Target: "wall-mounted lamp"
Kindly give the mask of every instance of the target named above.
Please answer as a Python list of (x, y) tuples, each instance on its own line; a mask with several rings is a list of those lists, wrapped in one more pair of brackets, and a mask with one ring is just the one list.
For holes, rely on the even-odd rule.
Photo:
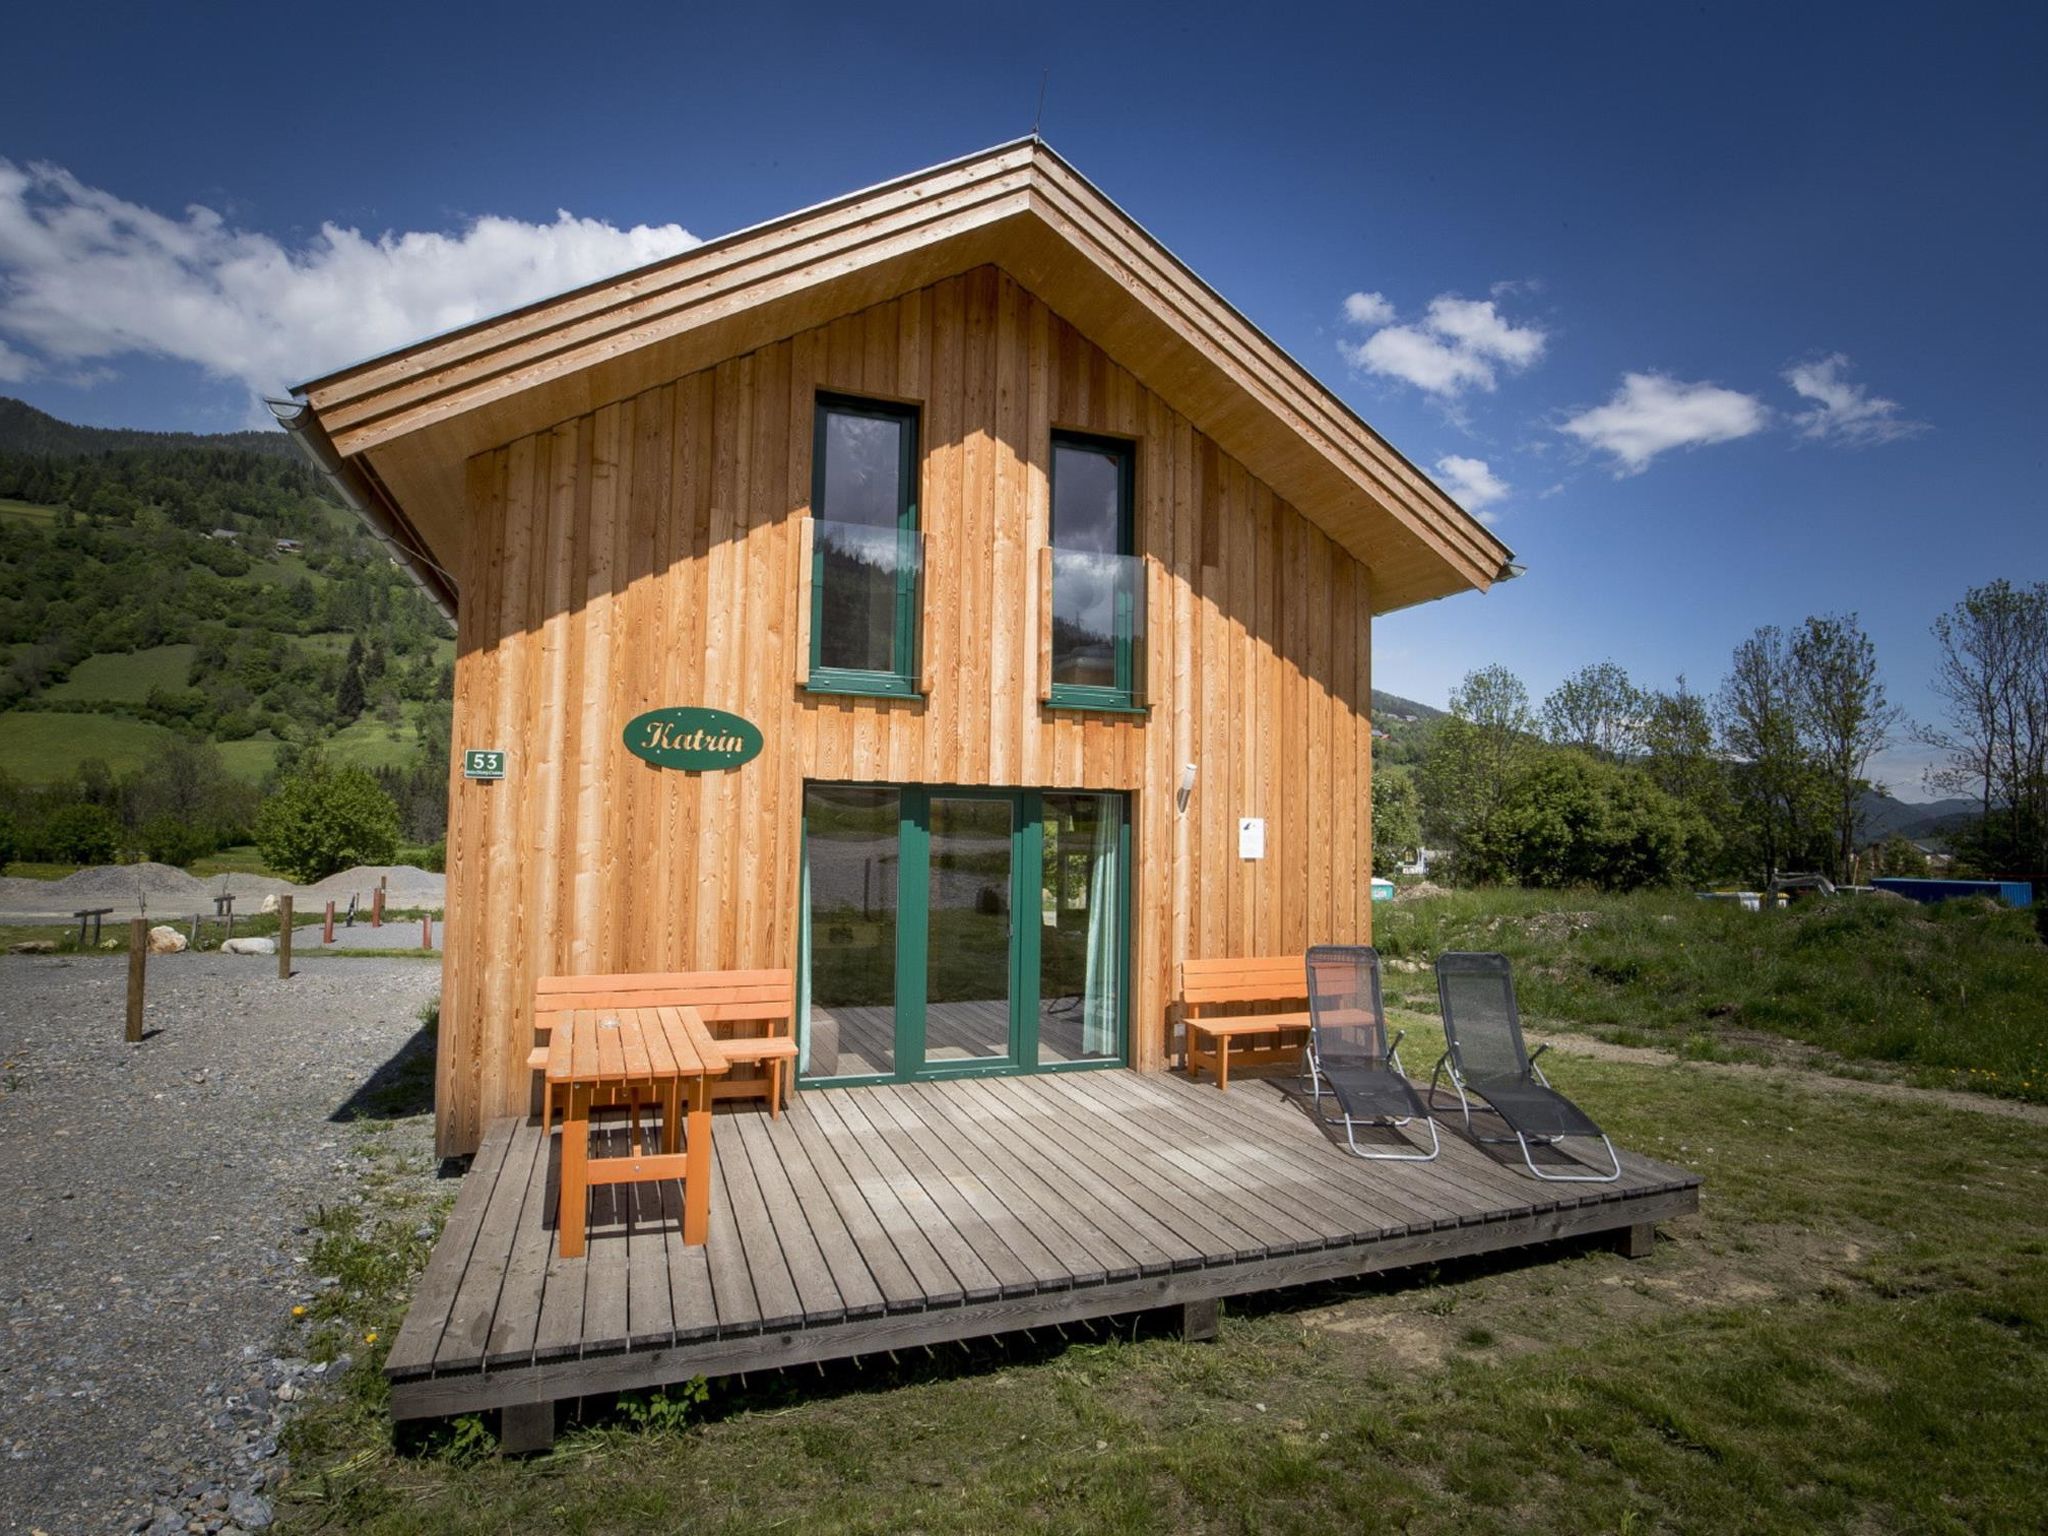
[(1195, 784), (1197, 775), (1196, 764), (1190, 763), (1184, 766), (1181, 772), (1176, 797), (1177, 811), (1183, 814), (1187, 811)]

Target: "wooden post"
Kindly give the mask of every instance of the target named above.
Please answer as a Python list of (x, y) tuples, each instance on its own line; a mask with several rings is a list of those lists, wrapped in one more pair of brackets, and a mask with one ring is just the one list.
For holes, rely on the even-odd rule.
[(1183, 1340), (1187, 1342), (1213, 1341), (1218, 1337), (1220, 1305), (1216, 1298), (1185, 1302), (1181, 1309), (1181, 1331)]
[(322, 941), (323, 945), (332, 945), (334, 940), (335, 902), (330, 900), (326, 903), (323, 936)]
[(148, 954), (149, 926), (146, 916), (131, 919), (125, 1035), (126, 1042), (135, 1043), (142, 1041), (146, 966)]
[(431, 914), (423, 912), (422, 919), (422, 936), (421, 945), (422, 949), (429, 949), (433, 948), (431, 927), (432, 923)]
[(385, 890), (381, 881), (379, 886), (373, 893), (370, 925), (373, 929), (381, 927), (385, 895)]
[(500, 1440), (503, 1451), (509, 1454), (527, 1454), (546, 1451), (552, 1448), (555, 1436), (555, 1405), (551, 1400), (537, 1403), (508, 1404), (501, 1411)]
[(280, 896), (278, 910), (280, 922), (277, 947), (279, 980), (289, 979), (291, 975), (291, 954), (294, 922), (293, 909), (294, 897), (288, 893)]
[(1615, 1229), (1611, 1235), (1615, 1250), (1624, 1258), (1638, 1260), (1651, 1257), (1654, 1251), (1655, 1229), (1653, 1223), (1639, 1223)]

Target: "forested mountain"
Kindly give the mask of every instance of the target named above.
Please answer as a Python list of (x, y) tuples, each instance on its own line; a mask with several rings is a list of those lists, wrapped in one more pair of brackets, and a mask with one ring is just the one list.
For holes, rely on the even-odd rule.
[(297, 460), (298, 452), (282, 430), (250, 430), (219, 434), (198, 434), (84, 426), (61, 421), (17, 399), (0, 396), (0, 454), (75, 456), (98, 455), (124, 449), (223, 448)]
[[(73, 427), (13, 401), (0, 401), (0, 777), (41, 795), (62, 794), (83, 774), (95, 782), (145, 773), (175, 739), (215, 748), (227, 774), (255, 786), (311, 748), (384, 773), (401, 804), (421, 800), (413, 835), (432, 840), (444, 792), (453, 637), (444, 621), (351, 513), (328, 498), (326, 484), (279, 432), (200, 436)], [(413, 778), (432, 790), (409, 794)]]

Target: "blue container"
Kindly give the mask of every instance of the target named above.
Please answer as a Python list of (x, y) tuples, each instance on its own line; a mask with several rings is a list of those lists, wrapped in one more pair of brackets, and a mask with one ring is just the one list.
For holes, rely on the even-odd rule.
[(1885, 877), (1871, 881), (1874, 888), (1893, 892), (1918, 902), (1929, 903), (1966, 896), (1987, 896), (2015, 908), (2030, 908), (2032, 904), (2032, 884), (2027, 882), (1980, 881)]

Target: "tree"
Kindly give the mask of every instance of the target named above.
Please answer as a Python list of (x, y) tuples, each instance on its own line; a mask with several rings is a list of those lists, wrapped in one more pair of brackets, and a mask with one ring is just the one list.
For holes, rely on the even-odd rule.
[(307, 884), (354, 865), (388, 863), (395, 855), (399, 829), (397, 808), (368, 771), (357, 767), (331, 767), (314, 757), (281, 783), (259, 811), (255, 830), (257, 845), (267, 863)]
[(352, 722), (362, 714), (366, 702), (364, 686), (359, 664), (352, 656), (343, 669), (336, 700), (336, 717), (343, 723)]
[(1609, 660), (1587, 666), (1563, 680), (1545, 699), (1541, 713), (1546, 735), (1553, 744), (1575, 748), (1612, 761), (1634, 756), (1641, 748), (1646, 700), (1621, 667)]
[(1973, 589), (1932, 627), (1940, 651), (1933, 688), (1945, 703), (1947, 722), (1922, 729), (1923, 739), (1948, 754), (1948, 763), (1930, 777), (1955, 792), (1976, 792), (1980, 803), (1980, 828), (1970, 837), (1972, 865), (1990, 871), (2032, 876), (2048, 871), (2048, 582), (2021, 589), (2002, 579)]
[(1474, 834), (1461, 858), (1461, 871), (1476, 879), (1552, 888), (1578, 886), (1620, 891), (1672, 883), (1684, 877), (1701, 827), (1678, 802), (1658, 788), (1640, 768), (1613, 764), (1577, 751), (1546, 751), (1511, 789), (1494, 815)]
[(1885, 746), (1901, 714), (1889, 701), (1878, 673), (1874, 646), (1853, 615), (1809, 617), (1790, 645), (1790, 679), (1795, 713), (1827, 792), (1834, 826), (1829, 872), (1836, 880), (1847, 880), (1855, 851), (1861, 793), (1869, 787), (1865, 774), (1871, 757)]
[(1421, 816), (1413, 778), (1407, 772), (1375, 766), (1371, 783), (1372, 841), (1372, 874), (1385, 878), (1394, 875), (1402, 863), (1414, 858), (1421, 845)]
[(1465, 845), (1482, 830), (1536, 749), (1535, 723), (1524, 684), (1504, 667), (1494, 665), (1468, 674), (1450, 699), (1451, 714), (1433, 724), (1417, 776), (1423, 834), (1430, 843), (1450, 851), (1454, 873)]
[(156, 862), (173, 866), (185, 866), (214, 851), (218, 844), (216, 840), (191, 824), (167, 815), (159, 815), (144, 823), (138, 835), (139, 846), (146, 857)]
[(122, 834), (121, 824), (112, 811), (103, 805), (75, 802), (52, 810), (43, 822), (38, 839), (47, 855), (55, 861), (87, 865), (111, 863), (118, 851)]
[(1813, 821), (1816, 781), (1802, 738), (1789, 653), (1783, 632), (1775, 626), (1763, 626), (1735, 649), (1731, 673), (1721, 686), (1719, 726), (1724, 749), (1734, 761), (1733, 786), (1738, 809), (1767, 885), (1787, 867), (1787, 861), (1809, 846), (1807, 834)]

